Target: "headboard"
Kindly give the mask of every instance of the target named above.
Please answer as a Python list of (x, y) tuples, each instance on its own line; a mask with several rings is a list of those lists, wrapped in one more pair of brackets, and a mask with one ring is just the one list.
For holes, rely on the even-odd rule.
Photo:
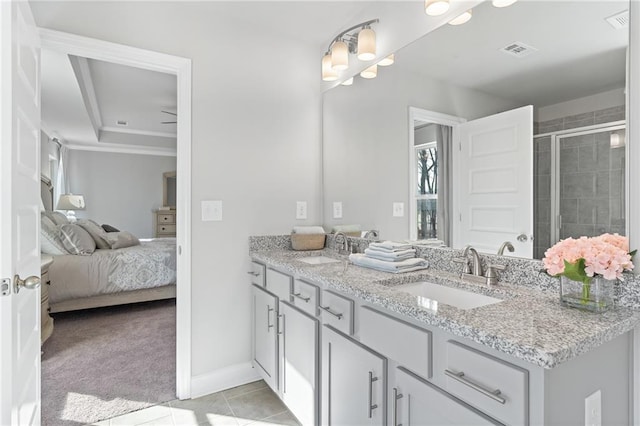
[(52, 211), (54, 206), (53, 195), (53, 187), (50, 179), (44, 176), (41, 176), (41, 199), (46, 211)]

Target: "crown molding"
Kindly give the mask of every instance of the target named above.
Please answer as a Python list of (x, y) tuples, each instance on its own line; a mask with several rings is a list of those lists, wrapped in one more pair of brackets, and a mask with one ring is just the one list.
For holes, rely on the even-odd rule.
[(173, 139), (177, 138), (177, 133), (161, 132), (131, 129), (109, 126), (102, 126), (100, 129), (100, 133), (105, 132), (112, 132), (117, 133), (137, 135), (157, 137), (167, 138), (171, 138)]
[(131, 145), (118, 145), (110, 144), (90, 145), (68, 142), (64, 144), (69, 150), (85, 151), (104, 152), (126, 154), (128, 154), (177, 157), (177, 149), (147, 148)]
[(80, 89), (84, 105), (97, 140), (99, 140), (100, 134), (100, 130), (102, 126), (102, 122), (100, 110), (93, 82), (91, 75), (87, 58), (72, 55), (68, 55), (70, 62)]

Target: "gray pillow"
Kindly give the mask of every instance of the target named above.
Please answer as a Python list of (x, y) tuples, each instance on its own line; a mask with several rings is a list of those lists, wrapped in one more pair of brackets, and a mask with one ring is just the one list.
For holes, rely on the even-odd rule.
[(97, 249), (110, 249), (110, 245), (105, 239), (106, 231), (99, 225), (95, 221), (88, 219), (82, 219), (75, 222), (91, 235), (95, 242)]
[(116, 232), (106, 233), (104, 238), (109, 244), (112, 249), (115, 249), (129, 247), (141, 244), (140, 243), (137, 237), (130, 233), (126, 231)]
[(42, 253), (54, 255), (64, 255), (69, 254), (62, 241), (60, 231), (58, 227), (48, 216), (43, 213), (41, 216), (40, 243)]
[(45, 213), (56, 225), (61, 225), (68, 224), (70, 223), (66, 216), (63, 213), (55, 211), (50, 211)]
[(70, 254), (81, 255), (90, 255), (96, 250), (96, 243), (90, 234), (81, 227), (75, 224), (68, 224), (60, 226), (62, 237), (62, 241), (65, 247), (69, 252)]

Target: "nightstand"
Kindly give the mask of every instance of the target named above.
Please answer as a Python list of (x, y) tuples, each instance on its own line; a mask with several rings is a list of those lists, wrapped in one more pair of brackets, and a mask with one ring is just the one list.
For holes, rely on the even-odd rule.
[(53, 319), (49, 314), (49, 291), (50, 282), (48, 269), (53, 261), (53, 257), (49, 255), (43, 254), (41, 256), (41, 334), (41, 341), (42, 345), (51, 335), (53, 330)]
[(176, 210), (158, 210), (154, 212), (154, 224), (155, 236), (156, 238), (171, 237), (176, 237)]

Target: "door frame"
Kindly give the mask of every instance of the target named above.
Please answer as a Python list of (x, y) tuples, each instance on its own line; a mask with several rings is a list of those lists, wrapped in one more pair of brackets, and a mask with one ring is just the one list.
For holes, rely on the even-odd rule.
[(68, 54), (175, 75), (177, 80), (177, 111), (181, 117), (177, 124), (177, 174), (182, 177), (177, 181), (176, 225), (177, 249), (176, 314), (176, 394), (179, 399), (189, 399), (191, 395), (191, 379), (192, 375), (191, 360), (192, 343), (191, 335), (192, 323), (191, 300), (191, 116), (192, 79), (190, 59), (142, 49), (48, 29), (39, 28), (42, 48)]

